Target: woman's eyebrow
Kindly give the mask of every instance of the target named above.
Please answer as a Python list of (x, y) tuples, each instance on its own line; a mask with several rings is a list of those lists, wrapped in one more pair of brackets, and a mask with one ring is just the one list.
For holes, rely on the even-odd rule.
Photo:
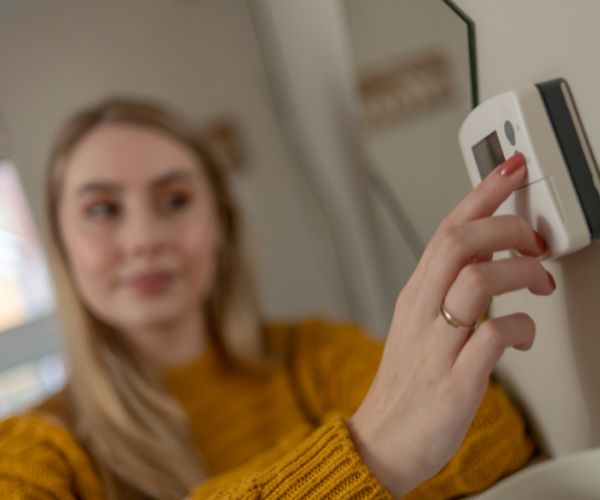
[(162, 175), (155, 179), (150, 182), (150, 186), (154, 188), (159, 187), (170, 182), (178, 180), (190, 182), (196, 173), (188, 170), (174, 170)]
[[(84, 184), (77, 189), (77, 194), (81, 196), (93, 192), (109, 192), (116, 193), (120, 192), (124, 189), (120, 184), (108, 181), (92, 181)], [(149, 186), (154, 189), (177, 180), (186, 181), (191, 181), (195, 173), (188, 170), (175, 170), (166, 173), (150, 181)]]
[(106, 181), (91, 181), (80, 186), (77, 190), (77, 194), (81, 196), (91, 192), (101, 191), (102, 192), (117, 192), (122, 191), (123, 187), (118, 184)]

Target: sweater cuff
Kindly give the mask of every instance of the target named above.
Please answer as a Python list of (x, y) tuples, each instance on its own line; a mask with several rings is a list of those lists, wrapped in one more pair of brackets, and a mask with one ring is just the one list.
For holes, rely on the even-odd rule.
[(389, 493), (363, 462), (355, 447), (344, 419), (339, 413), (329, 413), (325, 419), (325, 423), (312, 432), (305, 440), (282, 460), (275, 474), (263, 484), (265, 497), (286, 498), (337, 498), (392, 499)]

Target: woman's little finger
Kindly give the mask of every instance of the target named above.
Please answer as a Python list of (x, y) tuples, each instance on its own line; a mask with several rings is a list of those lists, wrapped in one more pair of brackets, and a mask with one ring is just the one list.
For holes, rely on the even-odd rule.
[(454, 364), (453, 371), (460, 378), (486, 385), (489, 376), (507, 347), (513, 347), (523, 350), (529, 349), (533, 343), (535, 335), (535, 324), (532, 318), (524, 313), (516, 313), (511, 315), (490, 319), (482, 323), (466, 342)]

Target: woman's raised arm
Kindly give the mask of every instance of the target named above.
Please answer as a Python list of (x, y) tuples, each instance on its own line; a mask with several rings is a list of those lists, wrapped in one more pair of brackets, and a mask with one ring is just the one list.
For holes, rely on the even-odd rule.
[[(477, 322), (487, 310), (494, 295), (525, 288), (538, 295), (550, 295), (555, 287), (553, 278), (542, 266), (538, 257), (546, 251), (544, 241), (522, 218), (510, 215), (493, 216), (498, 207), (524, 180), (526, 172), (523, 156), (516, 155), (500, 166), (462, 200), (440, 225), (425, 251), (414, 273), (398, 297), (379, 370), (365, 399), (348, 424), (360, 454), (371, 470), (394, 495), (400, 497), (439, 471), (456, 452), (483, 398), (490, 374), (507, 347), (528, 350), (533, 343), (535, 328), (533, 320), (523, 312), (487, 320), (475, 328)], [(493, 252), (516, 249), (521, 256), (492, 261)]]

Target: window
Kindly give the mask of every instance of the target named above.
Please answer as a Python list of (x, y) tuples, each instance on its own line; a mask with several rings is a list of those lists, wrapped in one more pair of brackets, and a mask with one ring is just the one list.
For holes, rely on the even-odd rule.
[(48, 394), (55, 392), (63, 386), (65, 376), (63, 363), (58, 355), (47, 354), (34, 361), (24, 363), (0, 373), (0, 418), (15, 412), (41, 399)]
[(52, 317), (54, 302), (48, 271), (40, 242), (16, 168), (11, 162), (0, 158), (0, 417), (17, 411), (56, 390), (63, 384), (65, 376), (62, 362), (58, 353), (60, 349), (56, 326)]
[(53, 308), (53, 298), (45, 261), (29, 208), (14, 165), (7, 160), (0, 160), (0, 331), (13, 327), (51, 312)]

